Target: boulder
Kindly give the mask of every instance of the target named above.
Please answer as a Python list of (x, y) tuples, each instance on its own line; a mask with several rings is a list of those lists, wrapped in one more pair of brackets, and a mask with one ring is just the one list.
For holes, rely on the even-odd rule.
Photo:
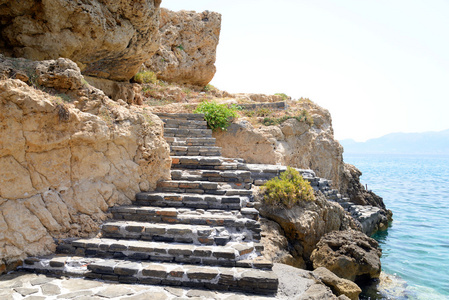
[[(337, 230), (345, 230), (358, 227), (352, 218), (344, 211), (340, 205), (326, 200), (322, 194), (318, 194), (315, 201), (303, 201), (288, 209), (282, 207), (261, 205), (260, 204), (259, 211), (262, 216), (277, 223), (281, 227), (288, 242), (288, 250), (296, 262), (304, 261), (310, 263), (310, 256), (316, 245), (325, 234)], [(267, 244), (273, 244), (276, 248), (276, 243), (273, 243), (273, 239), (266, 239)], [(271, 246), (267, 245), (269, 250)]]
[(310, 258), (312, 260), (314, 268), (324, 267), (336, 274), (339, 277), (353, 281), (361, 279), (365, 279), (378, 278), (381, 271), (381, 261), (380, 263), (381, 252), (377, 241), (358, 231), (350, 230), (344, 231), (335, 231), (327, 234), (321, 238), (312, 254)]
[(162, 8), (160, 25), (161, 43), (160, 47), (153, 57), (145, 62), (145, 67), (155, 72), (158, 78), (165, 81), (200, 86), (206, 86), (212, 79), (216, 71), (215, 63), (216, 55), (216, 49), (218, 44), (221, 27), (221, 15), (218, 13), (206, 11), (199, 13), (191, 11), (183, 11), (175, 12)]
[[(0, 56), (0, 114), (0, 271), (2, 264), (13, 264), (27, 256), (50, 254), (55, 248), (55, 239), (81, 236), (85, 237), (96, 235), (100, 225), (108, 216), (108, 208), (115, 205), (130, 204), (138, 191), (154, 189), (158, 180), (169, 179), (171, 162), (168, 145), (163, 138), (163, 125), (160, 119), (142, 108), (115, 102), (96, 89), (85, 83), (76, 64), (66, 59), (51, 61), (34, 62), (23, 59), (6, 59)], [(42, 90), (31, 87), (19, 79), (9, 79), (22, 72)]]
[(352, 281), (345, 279), (339, 277), (327, 269), (323, 267), (319, 267), (313, 271), (314, 276), (320, 280), (326, 285), (331, 288), (332, 291), (338, 296), (343, 295), (347, 296), (350, 300), (355, 300), (359, 299), (359, 295), (361, 291), (360, 287)]
[(137, 72), (142, 63), (150, 58), (159, 47), (159, 19), (160, 11), (159, 7), (161, 0), (138, 0), (106, 1), (96, 0), (80, 1), (48, 0), (38, 1), (26, 0), (22, 1), (2, 1), (0, 51), (7, 56), (22, 57), (34, 60), (56, 59), (60, 57), (69, 58), (78, 64), (83, 74), (120, 81), (130, 80)]

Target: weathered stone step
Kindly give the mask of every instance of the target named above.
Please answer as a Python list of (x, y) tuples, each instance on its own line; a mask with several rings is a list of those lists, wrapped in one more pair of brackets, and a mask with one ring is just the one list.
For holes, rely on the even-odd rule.
[(221, 156), (221, 149), (220, 147), (210, 146), (170, 146), (170, 155), (173, 156)]
[(188, 129), (172, 128), (164, 128), (164, 137), (193, 137), (212, 137), (212, 130), (208, 129), (194, 129), (186, 128)]
[(164, 123), (164, 127), (167, 128), (191, 129), (208, 129), (207, 126), (207, 122), (203, 120), (202, 121), (198, 120), (191, 120), (179, 119), (161, 118)]
[[(260, 268), (252, 269), (246, 267), (204, 266), (163, 262), (141, 262), (130, 260), (125, 260), (102, 258), (87, 258), (76, 256), (58, 255), (51, 257), (33, 257), (25, 259), (22, 268), (25, 271), (61, 276), (83, 276), (88, 278), (115, 281), (123, 283), (134, 283), (156, 285), (169, 285), (202, 288), (221, 290), (240, 291), (259, 294), (275, 294), (278, 286), (278, 280), (274, 272), (269, 269)], [(247, 261), (248, 266), (263, 265), (267, 263), (262, 257)], [(241, 265), (245, 265), (245, 261), (240, 261)]]
[(211, 170), (192, 169), (184, 170), (180, 169), (171, 170), (171, 176), (173, 180), (201, 181), (220, 182), (225, 182), (248, 183), (252, 183), (251, 172), (243, 170), (229, 170), (231, 171)]
[(181, 194), (175, 193), (145, 192), (137, 193), (135, 204), (144, 206), (175, 207), (181, 207), (203, 209), (214, 209), (235, 210), (239, 210), (252, 200), (248, 197), (210, 195), (185, 193)]
[(192, 138), (172, 137), (164, 137), (168, 144), (172, 146), (214, 146), (216, 142), (216, 139), (211, 137), (197, 138)]
[(263, 269), (271, 269), (272, 265), (271, 262), (264, 259), (260, 256), (260, 252), (263, 251), (263, 246), (259, 243), (250, 242), (230, 243), (225, 246), (216, 246), (183, 244), (130, 240), (125, 240), (105, 238), (95, 238), (93, 239), (81, 239), (74, 241), (68, 246), (58, 247), (58, 251), (68, 254), (72, 254), (93, 257), (101, 257), (130, 259), (142, 261), (158, 261), (220, 266), (256, 268)]
[[(234, 241), (260, 241), (260, 229), (256, 221), (252, 226), (248, 221), (248, 224), (254, 228), (249, 229), (245, 227), (240, 227), (236, 228), (221, 226), (194, 225), (178, 224), (155, 224), (146, 222), (128, 221), (108, 221), (103, 224), (101, 228), (102, 237), (109, 238), (140, 239), (142, 240), (166, 242), (188, 243), (210, 245), (225, 245), (229, 242)], [(244, 220), (245, 224), (247, 220)]]
[(204, 114), (183, 113), (156, 113), (156, 115), (160, 117), (162, 119), (167, 119), (186, 120), (191, 120), (204, 121)]
[(234, 183), (230, 182), (226, 183), (222, 183), (205, 181), (196, 181), (174, 180), (164, 180), (157, 183), (156, 191), (160, 192), (181, 193), (209, 194), (216, 195), (225, 195), (230, 196), (234, 195), (247, 196), (253, 195), (251, 190), (252, 184), (250, 183)]
[(246, 165), (242, 159), (230, 158), (226, 158), (219, 156), (204, 157), (200, 156), (172, 156), (172, 169), (193, 169), (216, 170), (247, 170)]
[(238, 228), (257, 228), (260, 226), (257, 222), (259, 215), (257, 210), (253, 208), (245, 208), (240, 211), (236, 210), (231, 211), (227, 210), (211, 210), (184, 208), (163, 207), (143, 206), (120, 206), (111, 208), (114, 220), (121, 220), (145, 222), (180, 224), (200, 225), (219, 226), (226, 226)]
[(146, 263), (126, 262), (114, 260), (105, 260), (92, 263), (86, 267), (92, 272), (85, 275), (88, 277), (97, 279), (112, 280), (127, 283), (136, 283), (156, 285), (170, 285), (200, 288), (206, 288), (214, 290), (232, 290), (248, 292), (260, 294), (272, 294), (276, 293), (278, 285), (278, 280), (273, 271), (241, 268), (234, 268), (214, 267), (190, 265), (186, 264), (182, 265), (166, 263)]

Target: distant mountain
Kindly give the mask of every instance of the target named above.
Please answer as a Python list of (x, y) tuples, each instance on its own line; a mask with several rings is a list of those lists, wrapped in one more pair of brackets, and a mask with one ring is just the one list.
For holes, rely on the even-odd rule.
[(351, 139), (341, 140), (340, 143), (344, 148), (344, 153), (371, 153), (406, 154), (449, 154), (449, 129), (444, 131), (436, 132), (412, 133), (392, 133), (379, 138), (371, 139), (365, 142), (357, 142)]

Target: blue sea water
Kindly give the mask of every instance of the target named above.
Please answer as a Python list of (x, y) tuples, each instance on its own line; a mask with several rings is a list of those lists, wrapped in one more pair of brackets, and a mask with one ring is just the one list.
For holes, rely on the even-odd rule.
[(378, 240), (383, 252), (381, 260), (383, 270), (396, 284), (378, 290), (384, 295), (370, 298), (373, 299), (449, 299), (449, 156), (413, 155), (359, 154), (345, 154), (344, 158), (346, 162), (354, 165), (364, 173), (361, 178), (362, 184), (367, 184), (369, 189), (382, 197), (388, 209), (393, 211), (393, 221), (388, 230), (378, 233), (372, 237)]

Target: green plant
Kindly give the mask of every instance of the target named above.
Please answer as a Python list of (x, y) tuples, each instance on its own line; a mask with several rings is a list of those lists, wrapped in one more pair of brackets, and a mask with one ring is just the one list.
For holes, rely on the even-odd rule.
[(264, 107), (259, 108), (257, 111), (255, 111), (256, 116), (261, 117), (265, 117), (269, 116), (273, 114), (273, 112), (270, 108)]
[(284, 93), (276, 93), (273, 95), (279, 96), (281, 97), (283, 101), (285, 101), (289, 99), (290, 97), (288, 96)]
[(182, 45), (182, 44), (179, 45), (175, 47), (183, 51), (185, 50), (183, 46)]
[(216, 89), (213, 85), (209, 84), (208, 84), (202, 89), (206, 92), (208, 92)]
[(135, 75), (134, 76), (134, 81), (138, 83), (151, 83), (155, 84), (158, 83), (157, 77), (155, 73), (150, 71), (142, 71), (144, 72), (139, 72)]
[(209, 127), (213, 130), (219, 129), (224, 130), (230, 125), (232, 119), (237, 117), (238, 107), (234, 104), (230, 106), (224, 104), (220, 104), (214, 101), (208, 102), (203, 100), (197, 107), (194, 112), (197, 113), (204, 113), (204, 117), (207, 122)]
[(309, 126), (313, 126), (314, 122), (313, 123), (313, 119), (310, 115), (307, 110), (302, 110), (301, 113), (293, 116), (289, 115), (285, 115), (285, 116), (279, 118), (275, 118), (265, 117), (263, 121), (262, 120), (262, 124), (266, 126), (282, 124), (285, 121), (289, 119), (295, 119), (299, 121), (300, 122), (306, 122)]
[(287, 166), (287, 170), (278, 177), (270, 180), (265, 183), (263, 187), (263, 201), (266, 205), (275, 206), (282, 206), (288, 208), (292, 208), (297, 203), (301, 201), (314, 201), (315, 199), (313, 189), (308, 181), (303, 178), (296, 169)]

